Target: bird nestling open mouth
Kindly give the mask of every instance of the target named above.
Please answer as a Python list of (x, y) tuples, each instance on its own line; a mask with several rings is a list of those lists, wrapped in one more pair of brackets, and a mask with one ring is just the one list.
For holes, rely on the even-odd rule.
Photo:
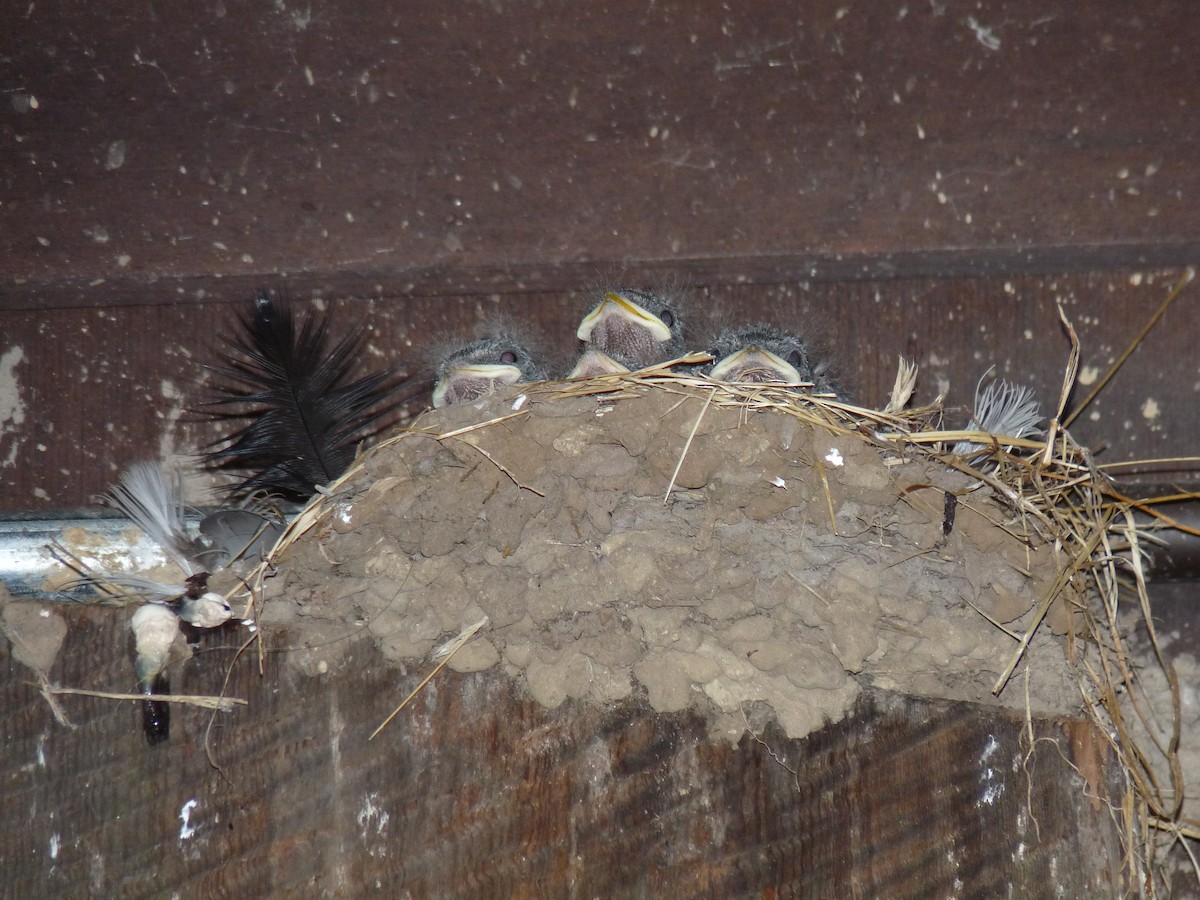
[(477, 340), (449, 354), (437, 367), (437, 378), (433, 393), (433, 404), (435, 408), (457, 403), (470, 402), (494, 391), (498, 386), (546, 380), (547, 374), (534, 360), (526, 348), (510, 338), (498, 336)]
[(659, 364), (680, 355), (684, 349), (680, 318), (676, 304), (656, 294), (633, 289), (607, 291), (599, 304), (584, 317), (577, 331), (577, 337), (589, 345), (588, 350), (596, 351), (628, 370)]

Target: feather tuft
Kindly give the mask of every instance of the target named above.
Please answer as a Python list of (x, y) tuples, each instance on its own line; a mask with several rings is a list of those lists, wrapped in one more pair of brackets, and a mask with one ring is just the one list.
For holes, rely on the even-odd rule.
[[(1002, 437), (1019, 438), (1040, 434), (1041, 430), (1038, 425), (1042, 418), (1037, 398), (1031, 388), (999, 379), (984, 387), (977, 385), (973, 414), (966, 430), (984, 432)], [(982, 449), (983, 445), (968, 441), (959, 441), (951, 451), (960, 455), (967, 455)]]
[(176, 562), (187, 576), (195, 573), (191, 558), (197, 548), (194, 541), (187, 535), (181, 485), (178, 476), (171, 481), (157, 462), (148, 461), (134, 464), (122, 473), (117, 484), (112, 486), (104, 499), (136, 524)]
[(406, 376), (395, 368), (378, 371), (355, 380), (349, 378), (364, 341), (361, 326), (329, 348), (329, 316), (310, 314), (297, 326), (291, 307), (265, 290), (258, 292), (251, 311), (241, 318), (241, 336), (223, 339), (230, 350), (222, 356), (225, 365), (210, 367), (226, 381), (218, 396), (204, 404), (225, 418), (251, 418), (248, 424), (211, 446), (207, 456), (211, 466), (250, 473), (233, 491), (239, 495), (265, 490), (299, 502), (309, 499), (318, 485), (328, 484), (344, 472), (354, 458), (359, 443), (375, 434), (382, 419), (408, 397), (397, 393)]

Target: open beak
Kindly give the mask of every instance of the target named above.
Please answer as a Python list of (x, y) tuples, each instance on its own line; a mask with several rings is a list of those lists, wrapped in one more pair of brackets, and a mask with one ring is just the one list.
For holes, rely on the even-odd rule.
[(572, 378), (588, 377), (600, 375), (625, 373), (631, 371), (628, 368), (600, 351), (593, 349), (587, 349), (581, 356), (576, 365), (567, 377)]
[(721, 361), (714, 367), (709, 376), (714, 380), (735, 383), (752, 383), (781, 382), (789, 384), (805, 383), (796, 368), (771, 352), (755, 346), (749, 346), (732, 354)]
[(582, 321), (577, 331), (578, 338), (583, 341), (590, 341), (596, 328), (602, 325), (609, 330), (621, 330), (638, 329), (646, 331), (659, 343), (671, 340), (672, 335), (670, 329), (660, 319), (637, 304), (614, 292), (607, 292), (603, 299)]
[(470, 402), (493, 391), (497, 385), (509, 385), (517, 383), (523, 378), (519, 368), (513, 365), (501, 364), (473, 364), (448, 369), (436, 385), (433, 392), (433, 407), (438, 408), (454, 403)]

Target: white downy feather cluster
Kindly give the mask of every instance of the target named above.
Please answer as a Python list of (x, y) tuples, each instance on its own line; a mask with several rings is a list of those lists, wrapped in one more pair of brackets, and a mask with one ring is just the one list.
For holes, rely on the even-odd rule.
[[(998, 379), (985, 387), (977, 386), (973, 415), (966, 430), (980, 431), (1004, 437), (1021, 438), (1042, 433), (1038, 424), (1042, 418), (1039, 403), (1032, 390), (1025, 386)], [(966, 456), (985, 448), (982, 444), (969, 441), (959, 441), (952, 450), (956, 454)]]

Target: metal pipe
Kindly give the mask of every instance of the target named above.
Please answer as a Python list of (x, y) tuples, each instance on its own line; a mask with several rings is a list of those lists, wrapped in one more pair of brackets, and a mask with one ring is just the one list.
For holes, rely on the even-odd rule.
[[(143, 572), (167, 564), (169, 560), (159, 547), (126, 518), (78, 510), (57, 518), (36, 518), (30, 517), (0, 520), (0, 580), (13, 596), (24, 599), (65, 600), (58, 592), (60, 585), (79, 576), (56, 559), (51, 549), (52, 542), (60, 544), (96, 571), (113, 574)], [(188, 526), (193, 529), (202, 516), (188, 516)]]

